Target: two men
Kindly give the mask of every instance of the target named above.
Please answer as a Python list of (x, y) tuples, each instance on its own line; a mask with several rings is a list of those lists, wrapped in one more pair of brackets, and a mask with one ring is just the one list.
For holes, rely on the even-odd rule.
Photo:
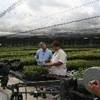
[[(54, 41), (52, 44), (52, 47), (54, 51), (54, 52), (53, 56), (52, 54), (49, 55), (49, 53), (46, 53), (46, 56), (43, 55), (43, 46), (42, 49), (39, 49), (36, 54), (37, 63), (40, 65), (42, 64), (42, 65), (47, 67), (49, 69), (49, 73), (51, 74), (60, 75), (64, 75), (62, 76), (66, 75), (66, 70), (67, 72), (66, 67), (67, 55), (66, 54), (61, 48), (60, 43), (58, 41)], [(50, 56), (52, 55), (52, 57)]]

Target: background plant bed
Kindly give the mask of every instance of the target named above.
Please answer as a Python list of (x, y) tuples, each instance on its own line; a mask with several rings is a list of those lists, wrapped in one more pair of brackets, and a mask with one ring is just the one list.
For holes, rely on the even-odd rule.
[(29, 66), (27, 67), (28, 66), (24, 67), (24, 72), (23, 70), (24, 75), (24, 79), (30, 81), (35, 81), (42, 80), (40, 81), (45, 80), (46, 80), (46, 77), (45, 77), (48, 73), (48, 69), (46, 68), (44, 68), (40, 66)]

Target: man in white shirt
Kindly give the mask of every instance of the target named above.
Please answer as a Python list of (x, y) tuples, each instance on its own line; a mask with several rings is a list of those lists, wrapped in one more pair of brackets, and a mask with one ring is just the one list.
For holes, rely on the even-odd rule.
[(53, 55), (50, 63), (46, 63), (45, 66), (48, 66), (50, 74), (60, 75), (65, 76), (67, 71), (66, 65), (67, 57), (66, 53), (61, 49), (60, 44), (58, 41), (54, 41), (52, 45), (54, 52), (54, 54)]

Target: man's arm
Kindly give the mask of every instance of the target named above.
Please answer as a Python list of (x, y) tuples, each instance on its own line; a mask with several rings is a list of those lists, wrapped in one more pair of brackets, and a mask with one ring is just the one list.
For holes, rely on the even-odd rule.
[(46, 63), (45, 66), (58, 66), (58, 67), (63, 64), (62, 62), (58, 62), (54, 63), (50, 62), (51, 63)]
[(65, 63), (66, 55), (64, 53), (60, 53), (60, 58), (59, 56), (58, 62), (52, 62), (54, 63), (51, 62), (46, 64), (46, 66), (54, 66), (58, 67), (64, 63)]

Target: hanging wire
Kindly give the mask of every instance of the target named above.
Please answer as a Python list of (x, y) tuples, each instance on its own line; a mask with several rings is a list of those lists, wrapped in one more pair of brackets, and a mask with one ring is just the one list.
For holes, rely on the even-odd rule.
[(5, 10), (0, 13), (0, 18), (3, 17), (8, 13), (19, 5), (21, 4), (22, 0), (19, 0), (17, 1), (10, 6)]
[[(43, 23), (48, 22), (45, 20), (49, 19), (54, 20), (52, 18), (53, 16), (66, 13), (66, 14), (72, 11), (76, 11), (75, 10), (83, 7), (88, 5), (93, 4), (99, 1), (100, 0), (90, 0), (90, 1), (78, 6), (74, 7), (68, 9), (63, 11), (57, 12), (50, 14), (49, 15), (42, 18), (41, 19), (39, 22), (40, 24), (41, 22)], [(41, 21), (45, 21), (43, 22)], [(42, 24), (41, 26), (43, 26)], [(38, 23), (37, 22), (37, 24), (38, 24)]]
[(37, 28), (33, 30), (26, 31), (20, 32), (22, 33), (31, 32), (39, 30), (45, 29), (49, 28), (54, 27), (65, 25), (69, 25), (68, 24), (81, 22), (87, 20), (93, 19), (100, 18), (100, 16), (98, 15), (96, 16), (94, 16), (81, 19), (71, 21), (63, 23), (51, 25), (52, 26), (41, 27), (43, 28)]
[[(55, 24), (43, 27), (41, 27), (31, 30), (27, 30), (20, 33), (32, 32), (40, 30), (45, 29), (56, 27), (64, 25), (67, 25), (73, 23), (81, 22), (87, 20), (99, 18), (100, 16), (96, 15), (98, 16), (94, 16), (80, 19), (69, 21), (63, 23)], [(60, 14), (65, 12), (72, 11), (79, 8), (83, 7), (90, 4), (93, 4), (99, 0), (91, 0), (91, 2), (88, 2), (79, 6), (72, 8), (68, 10), (65, 10), (61, 12), (54, 13), (51, 15), (56, 14)], [(16, 5), (22, 4), (20, 2), (23, 0), (19, 0), (13, 4), (9, 7), (7, 8), (9, 9), (4, 10), (0, 15), (0, 17), (3, 17), (4, 15), (12, 10), (18, 6)], [(48, 16), (45, 17), (39, 21), (49, 18), (48, 17)]]

